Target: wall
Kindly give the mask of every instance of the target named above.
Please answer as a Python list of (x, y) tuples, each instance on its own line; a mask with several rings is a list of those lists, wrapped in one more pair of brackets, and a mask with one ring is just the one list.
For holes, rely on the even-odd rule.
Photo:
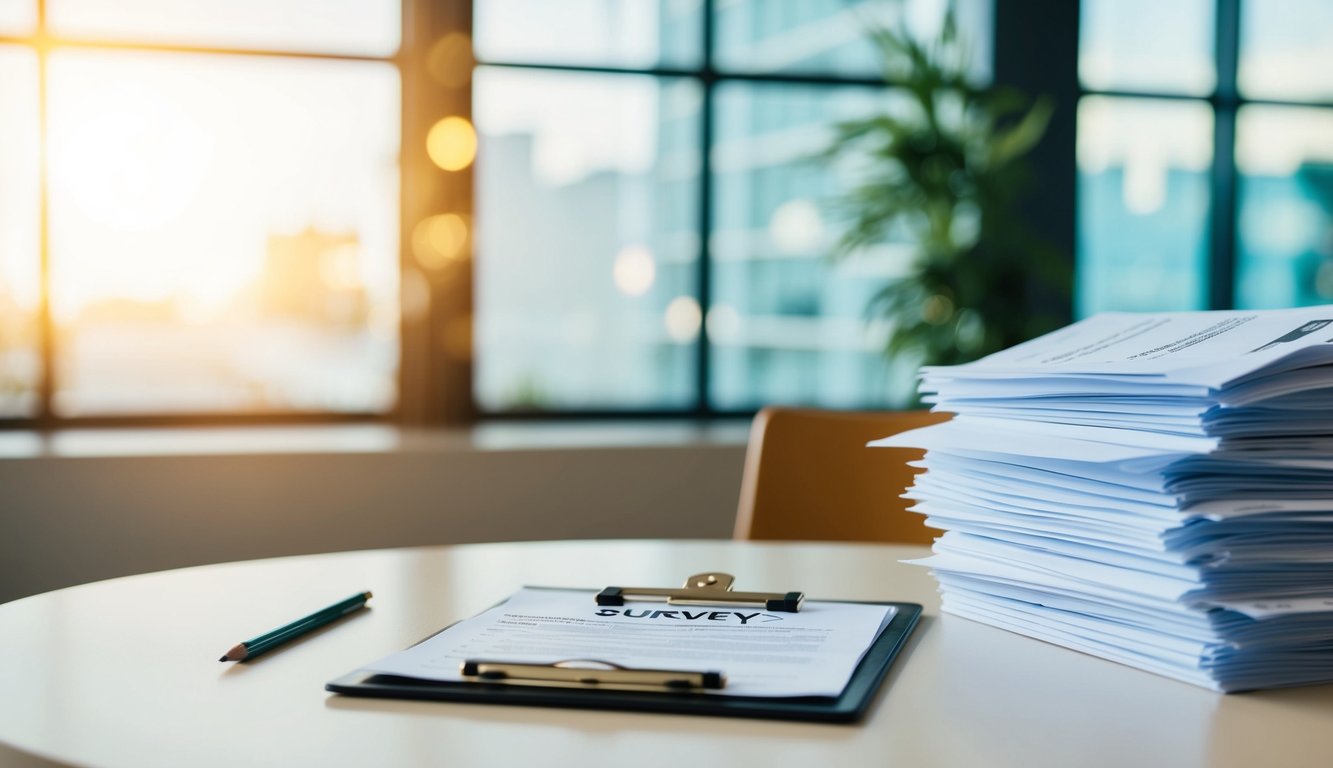
[(29, 450), (0, 450), (0, 602), (79, 583), (135, 573), (223, 561), (353, 549), (508, 540), (576, 538), (719, 538), (731, 536), (744, 453), (743, 440), (732, 433), (722, 437), (685, 433), (662, 439), (510, 439), (485, 435), (391, 438), (360, 448), (325, 439), (314, 451), (299, 442), (276, 449), (239, 451), (225, 440), (196, 442), (183, 453), (171, 453), (171, 445), (137, 452), (123, 443), (83, 450), (45, 444)]

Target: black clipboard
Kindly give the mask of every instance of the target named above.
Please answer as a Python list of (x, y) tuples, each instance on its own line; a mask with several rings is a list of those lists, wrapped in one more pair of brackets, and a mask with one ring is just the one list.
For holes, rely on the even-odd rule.
[(889, 606), (896, 609), (880, 630), (839, 696), (755, 697), (692, 693), (589, 690), (481, 683), (433, 681), (356, 671), (325, 684), (326, 691), (352, 696), (581, 709), (599, 709), (825, 722), (852, 723), (863, 718), (902, 647), (919, 621), (922, 606), (912, 603), (857, 601), (823, 601), (828, 602), (855, 602)]

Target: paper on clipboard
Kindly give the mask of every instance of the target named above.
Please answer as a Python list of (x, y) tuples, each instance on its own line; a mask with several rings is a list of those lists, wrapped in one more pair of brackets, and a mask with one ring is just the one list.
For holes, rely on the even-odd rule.
[(525, 663), (550, 663), (574, 659), (594, 660), (632, 667), (683, 670), (717, 670), (727, 675), (726, 688), (715, 695), (784, 697), (803, 696), (836, 696), (843, 691), (860, 661), (895, 610), (892, 606), (857, 603), (807, 602), (799, 613), (776, 613), (757, 607), (679, 607), (660, 604), (635, 604), (612, 608), (596, 605), (588, 591), (527, 588), (482, 614), (454, 625), (423, 642), (363, 667), (363, 671), (434, 681), (461, 682), (460, 665), (467, 659), (483, 658)]

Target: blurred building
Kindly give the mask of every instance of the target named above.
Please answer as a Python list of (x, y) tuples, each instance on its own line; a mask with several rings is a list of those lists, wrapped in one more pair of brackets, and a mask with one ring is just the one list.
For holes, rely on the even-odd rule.
[(260, 312), (267, 318), (282, 318), (330, 328), (358, 329), (366, 325), (369, 309), (368, 293), (359, 276), (360, 240), (356, 233), (326, 233), (309, 226), (297, 234), (270, 234), (267, 239), (264, 265), (258, 283)]
[[(643, 118), (653, 138), (651, 163), (644, 173), (596, 173), (554, 187), (540, 179), (533, 147), (550, 138), (538, 132), (489, 134), (483, 123), (477, 187), (479, 345), (476, 395), (486, 409), (528, 408), (532, 392), (541, 392), (541, 406), (556, 408), (615, 406), (668, 409), (692, 406), (697, 389), (696, 350), (702, 327), (710, 337), (708, 394), (713, 408), (742, 410), (777, 401), (853, 407), (893, 404), (908, 383), (914, 366), (892, 371), (882, 354), (886, 328), (870, 320), (868, 306), (903, 254), (889, 249), (835, 264), (829, 256), (837, 234), (825, 211), (847, 179), (817, 158), (831, 140), (831, 125), (881, 107), (884, 90), (841, 84), (832, 75), (828, 84), (725, 82), (715, 87), (711, 150), (710, 307), (699, 307), (701, 87), (689, 79), (654, 78), (656, 113)], [(742, 70), (831, 72), (873, 78), (879, 73), (864, 41), (865, 20), (847, 2), (718, 3), (718, 48), (724, 64)], [(617, 254), (639, 247), (651, 257), (652, 283), (634, 297), (613, 289)], [(691, 35), (697, 20), (664, 2), (659, 5), (658, 34), (663, 51)], [(586, 75), (590, 89), (601, 79), (612, 95), (611, 75)]]

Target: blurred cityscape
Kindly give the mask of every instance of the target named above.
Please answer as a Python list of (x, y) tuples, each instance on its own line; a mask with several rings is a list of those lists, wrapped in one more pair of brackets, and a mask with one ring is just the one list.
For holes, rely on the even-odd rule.
[[(476, 397), (484, 409), (690, 408), (698, 396), (697, 346), (706, 328), (710, 363), (707, 387), (712, 408), (743, 410), (777, 402), (848, 407), (889, 406), (906, 399), (916, 368), (910, 360), (889, 365), (883, 353), (888, 326), (867, 313), (871, 298), (911, 257), (910, 248), (889, 243), (837, 263), (828, 257), (838, 233), (828, 207), (857, 173), (819, 160), (836, 123), (884, 108), (885, 90), (837, 84), (839, 75), (877, 76), (880, 66), (864, 35), (867, 23), (899, 8), (882, 3), (815, 0), (799, 3), (722, 2), (717, 5), (717, 47), (723, 64), (743, 71), (828, 73), (828, 85), (726, 83), (717, 88), (711, 149), (710, 304), (699, 305), (701, 87), (693, 80), (480, 68), (474, 77), (475, 116), (482, 143), (477, 166), (478, 236)], [(689, 66), (698, 32), (699, 3), (663, 2), (638, 7), (656, 19), (620, 26), (656, 28), (655, 58)], [(966, 3), (965, 26), (981, 41), (989, 22), (988, 3)], [(940, 8), (917, 2), (903, 4), (912, 22), (938, 26)], [(543, 49), (548, 62), (578, 63), (586, 51)], [(499, 55), (515, 55), (524, 48), (502, 39), (493, 45)], [(481, 27), (477, 43), (483, 60), (490, 44)], [(508, 3), (541, 17), (540, 4)], [(619, 55), (610, 43), (593, 51)]]
[(6, 281), (0, 280), (0, 416), (32, 414), (36, 406), (36, 385), (40, 374), (39, 333), (35, 308), (21, 303)]
[[(866, 312), (875, 292), (913, 259), (911, 244), (890, 241), (838, 262), (828, 257), (840, 224), (830, 205), (859, 169), (818, 160), (836, 122), (884, 109), (892, 91), (837, 83), (840, 76), (878, 76), (879, 63), (864, 36), (868, 22), (901, 13), (912, 28), (929, 35), (944, 4), (922, 0), (903, 2), (717, 0), (714, 48), (720, 70), (824, 76), (824, 83), (717, 83), (709, 149), (701, 148), (702, 87), (696, 79), (481, 66), (474, 73), (474, 118), (480, 142), (476, 171), (475, 393), (482, 410), (693, 408), (700, 393), (698, 344), (709, 339), (707, 394), (713, 408), (743, 410), (774, 402), (865, 408), (900, 404), (911, 390), (915, 361), (888, 362), (881, 351), (890, 326)], [(388, 410), (395, 403), (398, 360), (398, 75), (392, 64), (75, 51), (51, 55), (51, 295), (59, 414)], [(1078, 230), (1075, 311), (1200, 309), (1208, 296), (1213, 118), (1212, 3), (1161, 4), (1148, 0), (1083, 0), (1080, 76), (1088, 89), (1170, 92), (1172, 100), (1087, 95), (1078, 106)], [(1237, 305), (1254, 308), (1333, 302), (1333, 109), (1256, 104), (1237, 114)], [(487, 0), (476, 5), (475, 46), (482, 61), (690, 68), (699, 66), (702, 2)], [(41, 366), (37, 305), (36, 57), (11, 44), (0, 52), (0, 416), (33, 414)], [(1245, 3), (1240, 81), (1248, 97), (1272, 96), (1325, 105), (1333, 90), (1325, 25), (1289, 21), (1333, 17), (1328, 3), (1292, 0), (1304, 12), (1260, 15)], [(989, 77), (992, 1), (959, 3), (963, 32), (977, 41), (976, 77)], [(703, 151), (711, 164), (709, 230), (702, 235)], [(704, 236), (711, 255), (707, 305), (702, 304), (699, 268)]]
[[(901, 10), (912, 27), (928, 34), (941, 6), (927, 3), (754, 2), (727, 0), (716, 5), (716, 54), (724, 69), (824, 74), (828, 85), (721, 83), (717, 90), (712, 135), (710, 306), (698, 306), (700, 90), (691, 81), (479, 69), (476, 112), (483, 149), (478, 168), (478, 398), (487, 408), (680, 407), (693, 403), (700, 326), (708, 331), (710, 403), (721, 409), (746, 409), (777, 401), (849, 408), (900, 405), (911, 386), (914, 360), (886, 361), (881, 348), (889, 325), (866, 315), (873, 293), (912, 259), (910, 244), (889, 242), (845, 262), (827, 258), (839, 225), (827, 206), (856, 172), (812, 160), (828, 142), (831, 123), (884, 108), (889, 93), (836, 85), (838, 74), (876, 75), (878, 65), (863, 39), (867, 22), (886, 8)], [(1073, 299), (1077, 316), (1112, 310), (1204, 309), (1208, 304), (1213, 111), (1205, 99), (1153, 100), (1088, 96), (1079, 107), (1077, 282)], [(1252, 105), (1240, 110), (1237, 138), (1238, 203), (1236, 300), (1239, 307), (1280, 307), (1333, 301), (1333, 111)], [(1080, 72), (1089, 87), (1156, 90), (1204, 97), (1214, 85), (1210, 3), (1165, 4), (1088, 0)], [(1333, 92), (1324, 38), (1289, 22), (1302, 12), (1256, 16), (1248, 3), (1241, 79), (1255, 94), (1278, 93), (1295, 98)], [(656, 58), (690, 67), (698, 4), (663, 2), (653, 22), (620, 26), (658, 29)], [(528, 62), (589, 63), (579, 56), (625, 56), (611, 44), (580, 49), (518, 45), (511, 34), (495, 45), (497, 57), (517, 56)], [(982, 42), (989, 38), (992, 6), (979, 2), (959, 5), (963, 32)], [(597, 120), (550, 120), (523, 107), (559, 101), (569, 113)], [(514, 0), (507, 7), (522, 7), (535, 27), (559, 24), (532, 5)], [(986, 79), (990, 51), (977, 47), (977, 77)], [(606, 149), (645, 136), (654, 139), (648, 148)], [(1329, 16), (1327, 6), (1299, 0), (1307, 14)], [(624, 4), (602, 3), (605, 17), (628, 13)], [(617, 111), (626, 102), (640, 106), (636, 122)], [(619, 121), (620, 133), (607, 135), (598, 126)]]
[[(58, 416), (144, 415), (188, 413), (383, 412), (394, 407), (398, 361), (398, 232), (399, 76), (391, 63), (285, 60), (263, 57), (62, 49), (49, 54), (46, 191), (54, 380), (53, 409)], [(0, 209), (0, 415), (32, 415), (42, 360), (37, 322), (40, 281), (37, 99), (35, 56), (0, 45)]]
[[(360, 276), (361, 243), (356, 233), (329, 233), (310, 227), (296, 234), (269, 234), (260, 274), (209, 315), (202, 315), (182, 296), (151, 300), (108, 295), (85, 304), (74, 318), (57, 326), (55, 343), (61, 386), (55, 405), (62, 415), (170, 412), (346, 411), (385, 410), (393, 405), (395, 390), (393, 372), (398, 351), (393, 343), (393, 312), (377, 311)], [(0, 412), (30, 413), (40, 361), (35, 311), (19, 305), (0, 285)]]

